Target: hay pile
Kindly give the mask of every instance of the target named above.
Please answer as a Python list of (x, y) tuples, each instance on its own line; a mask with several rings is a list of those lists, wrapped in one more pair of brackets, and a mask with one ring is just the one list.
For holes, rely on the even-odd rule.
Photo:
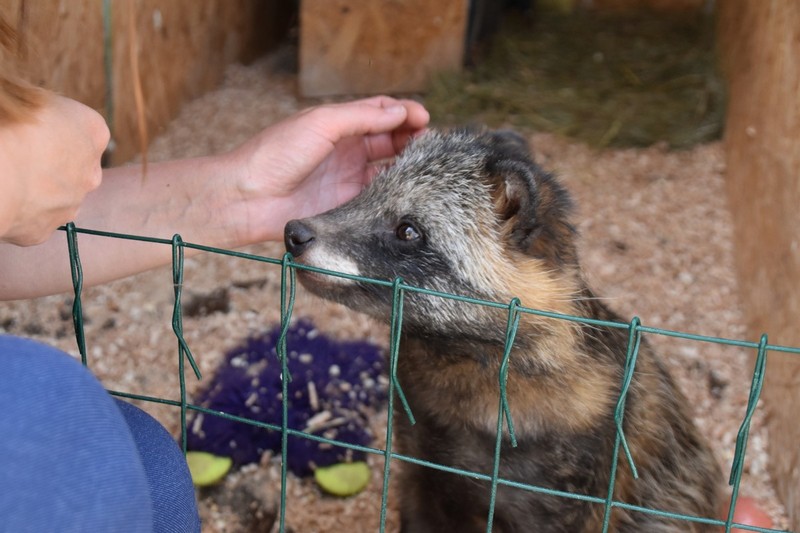
[(475, 121), (497, 126), (510, 126), (528, 131), (547, 131), (575, 138), (597, 147), (649, 146), (662, 140), (674, 148), (684, 148), (719, 138), (722, 130), (725, 106), (724, 86), (716, 70), (713, 18), (699, 13), (650, 15), (639, 13), (578, 13), (571, 15), (537, 11), (535, 18), (509, 17), (490, 45), (480, 53), (476, 65), (462, 73), (438, 76), (426, 101), (436, 122), (454, 124)]

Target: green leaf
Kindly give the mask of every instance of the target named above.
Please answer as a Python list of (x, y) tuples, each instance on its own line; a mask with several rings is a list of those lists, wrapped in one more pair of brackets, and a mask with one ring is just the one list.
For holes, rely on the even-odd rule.
[(370, 469), (366, 462), (361, 461), (357, 462), (336, 464), (326, 467), (317, 468), (314, 473), (315, 479), (319, 486), (325, 491), (336, 496), (345, 497), (354, 495), (362, 491), (368, 484), (370, 477)]
[(221, 457), (205, 452), (191, 451), (186, 453), (186, 458), (193, 482), (197, 486), (207, 486), (215, 484), (222, 480), (232, 467), (232, 459), (228, 457)]

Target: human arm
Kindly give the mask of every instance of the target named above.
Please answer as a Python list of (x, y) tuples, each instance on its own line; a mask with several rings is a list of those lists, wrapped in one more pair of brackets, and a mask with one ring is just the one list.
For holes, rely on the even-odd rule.
[[(74, 221), (79, 227), (164, 238), (179, 232), (185, 241), (226, 248), (236, 248), (253, 243), (281, 238), (285, 221), (326, 210), (355, 196), (371, 178), (374, 163), (398, 154), (410, 135), (427, 125), (428, 113), (417, 103), (380, 97), (348, 103), (320, 106), (295, 115), (271, 127), (232, 152), (215, 156), (148, 165), (145, 180), (138, 165), (105, 170), (101, 187), (87, 195)], [(71, 287), (64, 234), (56, 233), (42, 245), (25, 248), (0, 243), (0, 299), (16, 299), (63, 292)], [(80, 235), (79, 243), (86, 284), (97, 284), (170, 263), (172, 253), (168, 246)]]

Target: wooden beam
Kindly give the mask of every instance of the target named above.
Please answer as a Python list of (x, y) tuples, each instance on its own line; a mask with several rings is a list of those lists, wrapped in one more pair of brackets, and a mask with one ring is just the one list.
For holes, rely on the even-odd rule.
[[(800, 3), (795, 0), (752, 1), (748, 0), (729, 0), (719, 3), (719, 34), (724, 66), (729, 80), (730, 96), (725, 138), (729, 198), (735, 221), (736, 255), (740, 289), (752, 339), (768, 332), (770, 343), (800, 346)], [(800, 409), (800, 356), (770, 353), (763, 394), (764, 406), (768, 411), (770, 467), (777, 491), (786, 506), (792, 529), (800, 531), (800, 427), (796, 420)]]
[(444, 70), (460, 70), (463, 61), (466, 32), (468, 1), (433, 2), (429, 0), (302, 0), (300, 16), (300, 91), (305, 96), (317, 96), (343, 94), (404, 93), (424, 90), (432, 73)]
[[(290, 17), (286, 2), (278, 0), (171, 0), (113, 0), (111, 4), (112, 74), (113, 122), (111, 135), (117, 146), (112, 162), (124, 162), (140, 151), (139, 117), (144, 116), (149, 137), (155, 136), (178, 112), (182, 103), (215, 87), (221, 79), (226, 65), (232, 62), (251, 59), (283, 35)], [(103, 2), (96, 0), (73, 0), (69, 2), (35, 2), (20, 0), (0, 0), (4, 15), (19, 31), (27, 50), (27, 69), (33, 81), (84, 103), (106, 114), (106, 77), (104, 73), (104, 43)], [(133, 92), (137, 82), (141, 86), (144, 109), (137, 109)], [(139, 61), (138, 77), (132, 68), (131, 49)], [(130, 28), (133, 23), (136, 42), (132, 42)]]

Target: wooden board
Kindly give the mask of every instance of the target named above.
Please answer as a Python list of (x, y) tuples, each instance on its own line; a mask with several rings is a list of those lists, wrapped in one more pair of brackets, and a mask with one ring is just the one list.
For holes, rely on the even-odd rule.
[(103, 68), (103, 29), (101, 3), (77, 0), (68, 4), (61, 2), (38, 2), (22, 0), (0, 0), (0, 13), (6, 21), (16, 29), (19, 34), (24, 69), (32, 83), (49, 88), (76, 99), (99, 111), (103, 111), (105, 86)]
[(459, 70), (463, 62), (468, 0), (457, 0), (446, 2), (432, 2), (428, 0), (302, 0), (300, 14), (300, 67), (299, 80), (301, 93), (306, 96), (317, 96), (342, 94), (405, 93), (424, 90), (432, 73), (445, 70)]
[[(27, 62), (33, 81), (83, 102), (105, 114), (108, 93), (113, 101), (113, 110), (106, 120), (112, 120), (112, 137), (117, 145), (111, 162), (122, 163), (141, 150), (139, 117), (144, 115), (149, 139), (156, 135), (177, 113), (182, 103), (218, 85), (227, 64), (254, 57), (285, 34), (291, 10), (287, 2), (252, 0), (117, 0), (111, 2), (112, 76), (111, 92), (107, 93), (104, 66), (104, 45), (103, 2), (95, 0), (48, 1), (0, 0), (0, 11), (18, 30), (28, 51)], [(141, 88), (143, 106), (137, 107), (134, 96), (137, 83)], [(132, 48), (138, 62), (138, 72), (134, 72)]]
[(618, 10), (645, 9), (657, 11), (688, 11), (701, 9), (709, 5), (708, 0), (579, 0), (579, 5), (596, 9), (605, 10), (609, 9)]
[[(730, 84), (730, 97), (725, 138), (729, 197), (734, 216), (740, 289), (753, 340), (766, 331), (770, 342), (800, 346), (800, 3), (795, 0), (773, 0), (769, 1), (729, 0), (719, 5), (720, 40), (725, 68)], [(800, 356), (770, 353), (763, 394), (764, 404), (769, 414), (771, 470), (779, 495), (785, 504), (793, 530), (800, 531), (800, 428), (797, 420), (800, 403)]]

